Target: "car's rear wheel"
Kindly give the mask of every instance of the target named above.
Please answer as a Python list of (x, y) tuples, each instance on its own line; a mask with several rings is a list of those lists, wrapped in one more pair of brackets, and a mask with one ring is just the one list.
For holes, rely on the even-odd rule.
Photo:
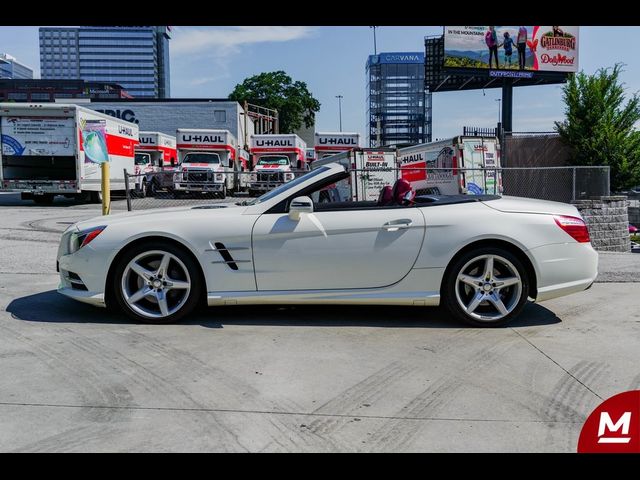
[(121, 257), (116, 265), (111, 285), (113, 296), (121, 310), (130, 317), (140, 322), (165, 324), (176, 322), (192, 311), (197, 306), (201, 293), (200, 269), (195, 260), (181, 248), (168, 242), (152, 242), (137, 246), (128, 251)]
[(527, 300), (529, 291), (529, 282), (526, 270), (517, 256), (505, 249), (488, 247), (474, 250), (466, 253), (457, 258), (448, 270), (443, 289), (443, 304), (454, 317), (473, 326), (490, 327), (505, 325), (520, 313)]

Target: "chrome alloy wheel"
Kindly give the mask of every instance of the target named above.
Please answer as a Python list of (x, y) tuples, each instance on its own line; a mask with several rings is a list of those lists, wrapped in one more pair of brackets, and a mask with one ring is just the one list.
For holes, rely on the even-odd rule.
[(479, 321), (495, 321), (505, 317), (513, 311), (519, 303), (522, 292), (522, 279), (518, 271), (510, 261), (498, 255), (488, 254), (475, 257), (464, 265), (456, 277), (455, 292), (457, 302), (469, 316)]
[(172, 253), (160, 250), (154, 250), (140, 253), (130, 261), (125, 268), (121, 278), (122, 296), (129, 307), (135, 312), (147, 318), (158, 319), (170, 316), (179, 310), (188, 299), (191, 288), (191, 280), (188, 270), (182, 261)]

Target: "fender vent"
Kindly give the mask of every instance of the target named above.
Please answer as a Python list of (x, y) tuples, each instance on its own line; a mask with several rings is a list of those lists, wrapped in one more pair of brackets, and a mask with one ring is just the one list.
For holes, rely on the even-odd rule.
[(238, 263), (251, 263), (251, 260), (237, 260), (233, 258), (230, 252), (234, 250), (249, 250), (249, 247), (226, 247), (223, 243), (219, 242), (209, 242), (211, 248), (204, 250), (207, 251), (216, 251), (219, 253), (223, 260), (219, 261), (213, 261), (210, 263), (223, 263), (229, 266), (230, 269), (234, 270), (238, 270)]

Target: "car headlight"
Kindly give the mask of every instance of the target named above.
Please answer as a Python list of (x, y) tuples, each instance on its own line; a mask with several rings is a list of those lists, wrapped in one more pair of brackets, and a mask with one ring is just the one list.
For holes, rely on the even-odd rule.
[(222, 182), (224, 179), (224, 175), (221, 173), (216, 173), (215, 178), (216, 181), (218, 182)]
[(294, 173), (290, 172), (288, 172), (284, 174), (284, 180), (286, 181), (290, 181), (294, 179)]
[(76, 252), (81, 248), (88, 244), (96, 238), (107, 226), (99, 226), (86, 229), (81, 231), (73, 232), (69, 238), (69, 244), (68, 251), (71, 255)]
[(251, 173), (250, 178), (249, 178), (251, 182), (253, 182), (257, 181), (257, 174), (255, 173)]

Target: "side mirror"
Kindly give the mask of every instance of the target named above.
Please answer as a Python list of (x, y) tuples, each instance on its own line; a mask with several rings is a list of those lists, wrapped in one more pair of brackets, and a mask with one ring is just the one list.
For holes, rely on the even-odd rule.
[(289, 218), (294, 221), (299, 221), (301, 214), (305, 213), (309, 214), (314, 212), (313, 206), (313, 202), (310, 197), (305, 196), (301, 196), (293, 199), (291, 202), (289, 209)]

